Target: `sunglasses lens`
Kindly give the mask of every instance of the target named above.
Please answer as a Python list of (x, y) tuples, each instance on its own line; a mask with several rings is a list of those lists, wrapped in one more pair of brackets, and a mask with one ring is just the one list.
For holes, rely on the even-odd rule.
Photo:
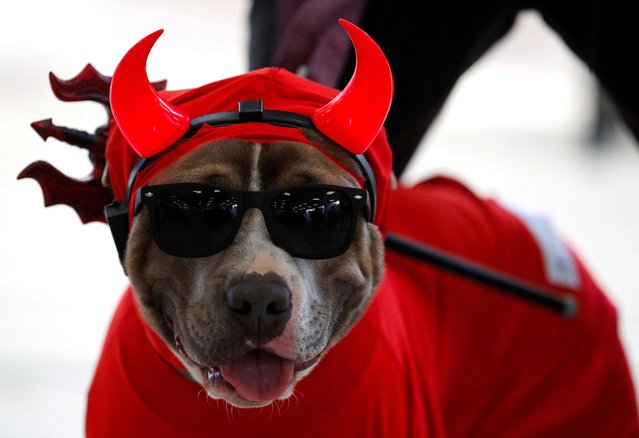
[(154, 212), (155, 235), (158, 245), (164, 251), (177, 256), (194, 257), (200, 257), (210, 255), (220, 251), (230, 244), (237, 230), (239, 210), (239, 202), (232, 194), (219, 190), (185, 188), (170, 190), (157, 194)]
[(275, 244), (286, 249), (292, 256), (310, 259), (317, 259), (333, 257), (339, 255), (347, 249), (350, 243), (354, 222), (354, 210), (350, 199), (346, 194), (339, 191), (318, 188), (286, 191), (276, 196), (270, 206), (270, 214), (272, 219), (268, 225), (270, 234)]

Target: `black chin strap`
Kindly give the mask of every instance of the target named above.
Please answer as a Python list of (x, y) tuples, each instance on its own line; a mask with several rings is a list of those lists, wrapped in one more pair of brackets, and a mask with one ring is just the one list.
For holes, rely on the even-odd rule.
[(566, 318), (572, 318), (578, 312), (578, 303), (573, 297), (560, 295), (546, 291), (501, 273), (460, 258), (406, 238), (390, 233), (386, 236), (385, 244), (386, 248), (441, 269), (466, 278), (484, 285), (543, 307), (558, 313)]

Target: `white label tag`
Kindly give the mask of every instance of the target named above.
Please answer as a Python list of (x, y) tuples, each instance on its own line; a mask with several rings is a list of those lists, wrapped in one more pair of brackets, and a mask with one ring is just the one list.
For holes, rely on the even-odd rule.
[(508, 204), (503, 206), (519, 218), (527, 227), (535, 239), (542, 254), (547, 281), (553, 285), (575, 289), (579, 287), (581, 282), (576, 264), (570, 252), (565, 244), (556, 233), (550, 221), (544, 216), (538, 213), (530, 211), (518, 206)]

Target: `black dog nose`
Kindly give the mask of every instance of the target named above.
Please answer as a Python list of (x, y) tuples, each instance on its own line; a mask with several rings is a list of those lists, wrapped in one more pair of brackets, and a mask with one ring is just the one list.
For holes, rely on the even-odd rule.
[(281, 334), (290, 318), (292, 309), (291, 292), (286, 282), (278, 275), (272, 272), (265, 274), (249, 274), (228, 288), (226, 293), (227, 305), (245, 333), (245, 337), (258, 345), (262, 345)]

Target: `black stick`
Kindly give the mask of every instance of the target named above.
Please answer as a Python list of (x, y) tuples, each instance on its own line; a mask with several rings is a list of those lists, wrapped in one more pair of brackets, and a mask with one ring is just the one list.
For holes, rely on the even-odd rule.
[(548, 292), (537, 287), (480, 265), (443, 252), (420, 243), (389, 233), (386, 237), (385, 246), (389, 249), (427, 263), (431, 265), (491, 287), (514, 296), (521, 298), (554, 311), (567, 318), (572, 318), (577, 312), (577, 301), (571, 296), (559, 296), (555, 293)]

